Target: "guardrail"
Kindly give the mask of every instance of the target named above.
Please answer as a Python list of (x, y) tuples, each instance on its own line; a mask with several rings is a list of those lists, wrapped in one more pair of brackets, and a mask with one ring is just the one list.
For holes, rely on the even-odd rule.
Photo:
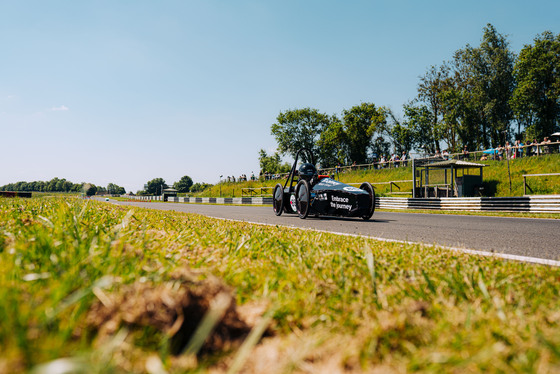
[(526, 178), (529, 177), (534, 177), (553, 176), (560, 176), (560, 173), (546, 173), (544, 174), (525, 174), (523, 175), (524, 191), (524, 195), (527, 195), (527, 189), (528, 187), (532, 194), (533, 191), (528, 185), (526, 181)]
[[(241, 193), (242, 197), (259, 197), (272, 196), (272, 195), (274, 188), (272, 187), (262, 187), (258, 188), (243, 188), (241, 189)], [(271, 192), (266, 192), (266, 191), (270, 191)]]
[(381, 209), (415, 209), (438, 210), (477, 211), (533, 212), (540, 213), (560, 213), (560, 195), (544, 195), (538, 196), (513, 197), (485, 197), (463, 198), (415, 198), (381, 197), (377, 199), (376, 206)]
[[(415, 198), (393, 197), (378, 197), (376, 200), (376, 207), (382, 209), (390, 209), (394, 210), (409, 209), (444, 210), (467, 211), (490, 211), (552, 213), (560, 213), (560, 195), (532, 195), (534, 196), (512, 197), (478, 197), (456, 198)], [(198, 203), (246, 205), (272, 205), (272, 197), (242, 197), (238, 198), (190, 197), (171, 197), (168, 202), (191, 203)], [(160, 196), (124, 196), (132, 200), (145, 201), (161, 201)]]

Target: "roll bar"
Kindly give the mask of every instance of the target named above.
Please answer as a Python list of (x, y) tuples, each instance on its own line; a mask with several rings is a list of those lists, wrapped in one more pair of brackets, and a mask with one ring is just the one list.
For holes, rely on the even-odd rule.
[(288, 181), (289, 183), (289, 187), (291, 192), (295, 181), (296, 183), (299, 179), (299, 177), (298, 176), (298, 180), (294, 181), (294, 178), (297, 170), (296, 170), (299, 157), (302, 152), (306, 153), (307, 159), (311, 163), (315, 166), (315, 161), (313, 155), (313, 153), (307, 148), (300, 148), (296, 154), (296, 156), (293, 165), (286, 181), (283, 187), (285, 190), (288, 185)]

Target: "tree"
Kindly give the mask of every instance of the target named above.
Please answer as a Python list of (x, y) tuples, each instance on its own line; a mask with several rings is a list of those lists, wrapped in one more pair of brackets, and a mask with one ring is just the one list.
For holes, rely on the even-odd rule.
[(192, 178), (186, 175), (179, 180), (179, 181), (174, 183), (173, 188), (177, 190), (178, 192), (183, 193), (189, 192), (190, 189), (193, 184)]
[(335, 116), (331, 117), (331, 122), (320, 135), (317, 145), (318, 149), (318, 161), (323, 168), (333, 167), (340, 163), (345, 164), (348, 153), (346, 133), (340, 120)]
[(391, 136), (394, 142), (394, 149), (397, 154), (401, 154), (403, 151), (408, 153), (412, 149), (413, 145), (413, 134), (410, 128), (403, 126), (399, 121), (394, 121), (391, 130)]
[(96, 194), (97, 192), (97, 187), (93, 184), (89, 183), (85, 183), (83, 186), (83, 192), (88, 196), (92, 196)]
[(424, 119), (429, 119), (430, 123), (429, 128), (423, 124), (423, 130), (431, 134), (423, 134), (423, 140), (431, 142), (423, 144), (424, 149), (430, 153), (440, 152), (440, 143), (439, 145), (442, 123), (441, 124), (442, 112), (442, 108), (441, 93), (448, 77), (449, 71), (448, 66), (444, 64), (440, 67), (435, 66), (431, 66), (423, 77), (420, 78), (420, 82), (418, 86), (418, 100), (421, 104), (422, 112), (428, 110), (430, 114), (422, 113)]
[(368, 149), (370, 149), (372, 144), (372, 137), (375, 132), (383, 132), (387, 123), (384, 109), (375, 107), (374, 103), (363, 103), (359, 105), (343, 111), (343, 127), (346, 139), (347, 149), (349, 161), (361, 164), (368, 162)]
[(109, 194), (116, 194), (121, 195), (126, 193), (125, 189), (124, 188), (112, 183), (109, 183), (106, 189)]
[[(328, 115), (319, 113), (317, 109), (305, 108), (304, 109), (288, 110), (279, 114), (277, 118), (277, 122), (271, 126), (271, 132), (277, 142), (280, 154), (288, 154), (295, 158), (299, 149), (303, 148), (307, 148), (312, 151), (314, 155), (319, 153), (317, 143), (323, 130), (330, 124), (330, 118)], [(303, 155), (303, 161), (308, 162), (312, 161), (306, 159), (307, 155)]]
[(263, 148), (259, 152), (259, 161), (261, 173), (270, 173), (274, 174), (279, 173), (285, 173), (290, 171), (290, 165), (287, 163), (281, 164), (281, 158), (278, 152), (274, 153), (275, 154), (269, 156)]
[(168, 186), (163, 178), (155, 178), (147, 182), (147, 187), (145, 191), (148, 195), (161, 195), (163, 190), (163, 189), (168, 188)]
[(518, 133), (521, 133), (521, 125), (526, 129), (526, 136), (530, 139), (534, 138), (541, 139), (557, 130), (560, 117), (560, 34), (555, 36), (549, 30), (535, 38), (534, 45), (525, 45), (516, 62), (514, 69), (514, 75), (517, 83), (511, 99), (511, 103), (518, 126)]
[(415, 105), (412, 103), (408, 103), (403, 107), (405, 119), (402, 126), (405, 127), (410, 134), (412, 146), (417, 149), (422, 150), (426, 153), (434, 153), (436, 140), (434, 138), (434, 133), (432, 130), (432, 126), (434, 122), (433, 113), (426, 105)]
[(212, 186), (212, 184), (201, 182), (202, 183), (197, 183), (193, 184), (190, 190), (190, 192), (201, 192), (208, 188)]
[[(461, 93), (455, 96), (461, 108), (455, 112), (454, 119), (462, 122), (463, 133), (469, 134), (464, 144), (469, 143), (469, 148), (497, 146), (503, 141), (503, 132), (509, 130), (512, 118), (512, 113), (510, 102), (514, 86), (513, 68), (515, 59), (514, 53), (509, 50), (509, 44), (505, 36), (499, 34), (492, 25), (488, 24), (485, 28), (481, 44), (477, 49), (468, 45), (455, 53), (453, 64), (456, 88)], [(448, 99), (454, 98), (448, 95)]]

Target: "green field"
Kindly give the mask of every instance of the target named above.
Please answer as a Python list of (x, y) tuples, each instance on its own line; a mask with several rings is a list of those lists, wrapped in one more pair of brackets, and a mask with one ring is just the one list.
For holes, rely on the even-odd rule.
[[(483, 169), (484, 180), (486, 184), (486, 191), (489, 196), (505, 197), (510, 196), (523, 196), (523, 174), (560, 173), (560, 154), (552, 154), (539, 157), (528, 157), (510, 161), (510, 171), (512, 183), (512, 188), (510, 193), (507, 161), (481, 161), (480, 163), (489, 165)], [(338, 178), (344, 183), (360, 183), (366, 180), (373, 183), (382, 182), (412, 180), (412, 169), (409, 162), (408, 167), (382, 169), (378, 170), (359, 170), (340, 173)], [(241, 188), (258, 188), (263, 186), (272, 187), (277, 183), (284, 183), (285, 179), (276, 181), (229, 183), (225, 182), (214, 186), (202, 192), (192, 195), (214, 197), (220, 196), (220, 188), (222, 197), (241, 197)], [(549, 177), (536, 177), (528, 179), (528, 184), (533, 190), (532, 194), (560, 194), (560, 176), (553, 176)], [(393, 186), (393, 192), (410, 192), (412, 188), (412, 182), (397, 182), (398, 187)], [(385, 184), (374, 185), (379, 196), (391, 196), (389, 186)], [(393, 196), (406, 197), (411, 197), (411, 195), (398, 194)], [(434, 178), (431, 183), (439, 183)]]
[(195, 215), (139, 209), (130, 210), (100, 202), (77, 199), (45, 198), (37, 199), (0, 199), (0, 372), (48, 371), (65, 364), (76, 372), (229, 372), (356, 372), (558, 372), (560, 368), (560, 269), (468, 255), (434, 247), (392, 243), (313, 232), (224, 221)]

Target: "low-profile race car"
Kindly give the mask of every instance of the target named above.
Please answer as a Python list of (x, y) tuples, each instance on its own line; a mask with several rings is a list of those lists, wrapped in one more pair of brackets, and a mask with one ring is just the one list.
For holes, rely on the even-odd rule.
[[(283, 213), (297, 213), (302, 220), (309, 215), (324, 216), (359, 217), (369, 221), (375, 210), (375, 193), (371, 184), (367, 182), (362, 183), (359, 189), (335, 180), (326, 175), (318, 175), (317, 170), (314, 165), (312, 152), (307, 149), (300, 149), (296, 155), (292, 168), (284, 185), (279, 183), (275, 186), (273, 194), (273, 210), (278, 217)], [(298, 159), (301, 152), (305, 152), (310, 163), (304, 163), (296, 170)]]

